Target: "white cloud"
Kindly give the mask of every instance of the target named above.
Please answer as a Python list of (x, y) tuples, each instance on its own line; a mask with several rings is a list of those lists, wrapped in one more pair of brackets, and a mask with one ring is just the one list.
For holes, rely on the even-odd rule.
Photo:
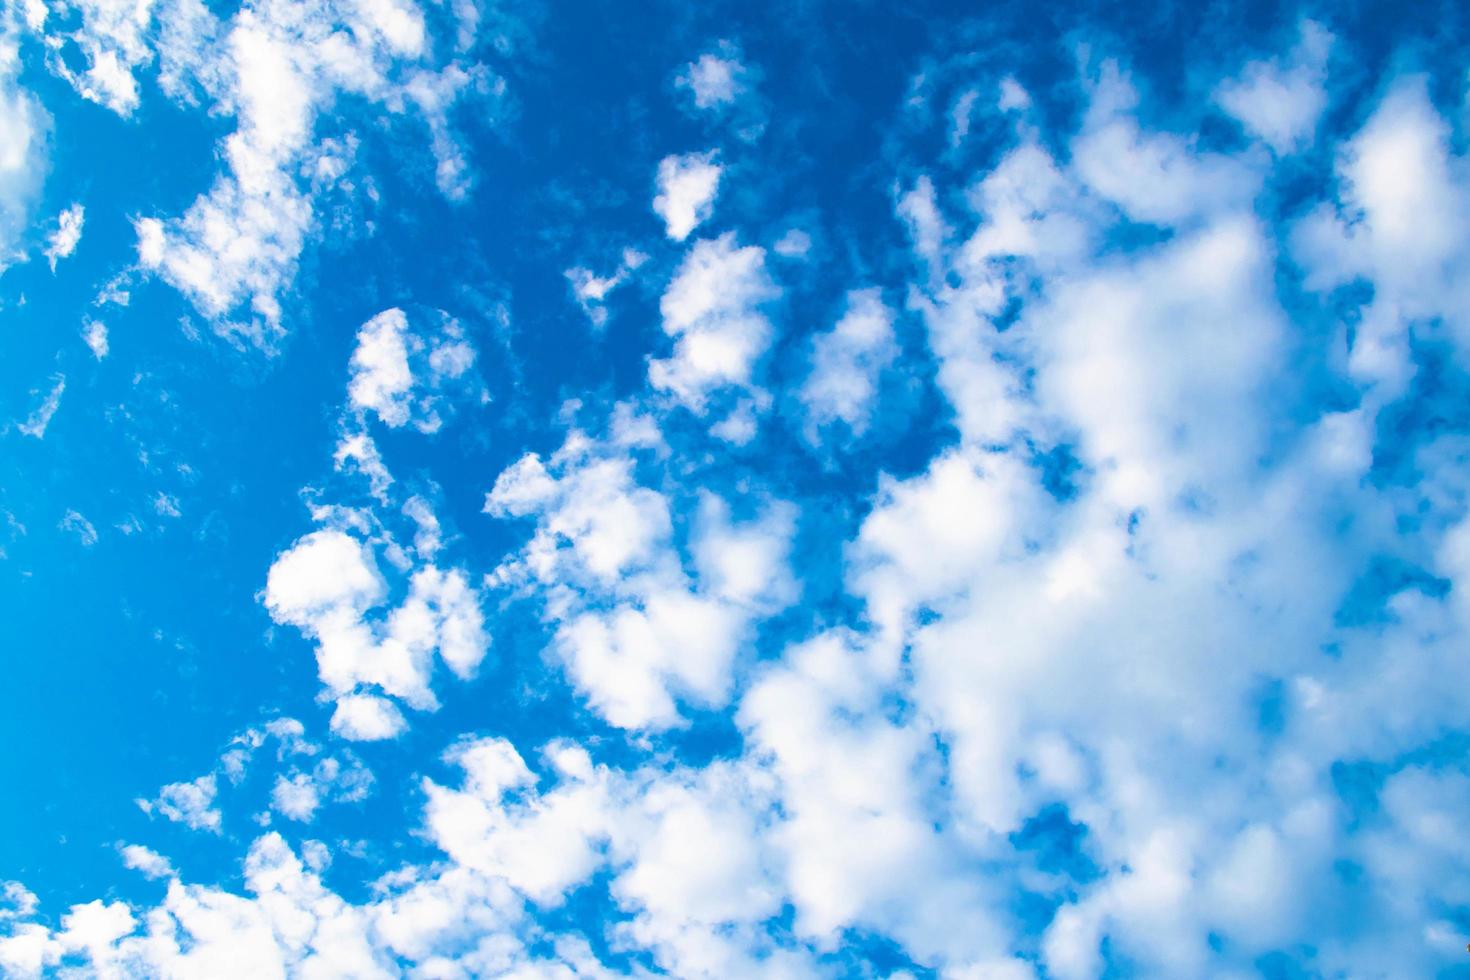
[(95, 545), (98, 540), (98, 534), (95, 528), (88, 519), (76, 510), (68, 509), (58, 525), (59, 529), (75, 535), (83, 546), (88, 547)]
[(297, 773), (290, 777), (279, 775), (272, 790), (271, 799), (272, 809), (290, 819), (301, 822), (311, 822), (321, 802), (319, 790), (308, 774)]
[(412, 330), (403, 311), (396, 308), (379, 313), (361, 326), (352, 356), (348, 395), (351, 406), (360, 414), (371, 413), (393, 429), (412, 422), (421, 432), (434, 432), (441, 426), (448, 406), (441, 392), (468, 375), (477, 354), (456, 321), (444, 317), (434, 330), (420, 332)]
[(126, 867), (140, 872), (150, 879), (155, 879), (175, 877), (176, 873), (168, 859), (147, 847), (140, 845), (120, 845), (118, 849)]
[[(49, 68), (73, 86), (80, 95), (123, 116), (129, 116), (139, 105), (140, 95), (134, 71), (153, 60), (147, 36), (157, 12), (171, 19), (182, 6), (152, 2), (133, 4), (110, 3), (105, 0), (71, 0), (58, 5), (57, 13), (75, 20), (76, 29), (69, 32), (48, 34), (45, 38)], [(63, 51), (68, 41), (75, 46), (85, 63), (79, 72)], [(43, 7), (39, 15), (44, 19), (45, 11)]]
[(840, 420), (856, 435), (866, 430), (874, 405), (880, 375), (898, 354), (892, 323), (893, 314), (885, 305), (878, 289), (849, 292), (846, 311), (832, 330), (815, 336), (812, 343), (811, 371), (800, 391), (800, 396), (810, 414), (813, 429), (829, 422)]
[(282, 622), (305, 625), (315, 617), (340, 609), (357, 614), (380, 601), (385, 588), (368, 549), (345, 533), (335, 530), (320, 530), (299, 539), (271, 565), (265, 592), (265, 602), (273, 617)]
[(415, 496), (406, 501), (403, 508), (404, 514), (414, 521), (418, 528), (414, 537), (414, 546), (419, 558), (426, 561), (432, 559), (442, 545), (441, 526), (429, 503), (421, 497)]
[(63, 210), (58, 216), (56, 229), (48, 238), (48, 244), (44, 253), (47, 257), (53, 273), (59, 260), (70, 256), (75, 250), (80, 241), (82, 235), (85, 211), (83, 206), (78, 203)]
[(395, 738), (406, 729), (407, 724), (401, 712), (391, 700), (371, 695), (353, 694), (338, 699), (330, 724), (332, 731), (344, 738), (357, 741), (372, 741)]
[(24, 422), (16, 423), (17, 431), (37, 439), (43, 439), (50, 423), (59, 408), (62, 396), (65, 390), (65, 376), (58, 375), (53, 378), (51, 390), (41, 401)]
[(105, 358), (109, 352), (109, 342), (107, 326), (102, 321), (94, 320), (88, 320), (83, 331), (83, 339), (97, 360)]
[(672, 545), (669, 500), (633, 480), (633, 461), (574, 433), (549, 469), (538, 456), (528, 455), (499, 476), (485, 509), (496, 516), (535, 516), (538, 528), (519, 556), (496, 572), (502, 583), (531, 582), (541, 591), (549, 617), (557, 623), (554, 645), (572, 680), (598, 713), (618, 727), (661, 729), (680, 724), (679, 699), (714, 707), (728, 701), (734, 660), (755, 619), (795, 599), (784, 559), (795, 520), (786, 508), (774, 505), (753, 522), (731, 523), (726, 505), (714, 498), (705, 498), (691, 548), (698, 580), (689, 580)]
[(1296, 226), (1291, 244), (1307, 270), (1306, 286), (1321, 291), (1359, 280), (1372, 282), (1372, 299), (1360, 307), (1348, 354), (1348, 375), (1365, 390), (1373, 409), (1404, 394), (1416, 368), (1410, 346), (1411, 329), (1423, 330), (1436, 321), (1458, 348), (1462, 362), (1470, 351), (1470, 316), (1467, 312), (1466, 272), (1470, 269), (1470, 239), (1465, 222), (1470, 215), (1470, 194), (1462, 179), (1466, 158), (1450, 154), (1450, 129), (1428, 98), (1425, 78), (1410, 76), (1392, 86), (1361, 130), (1341, 148), (1337, 166), (1339, 182), (1337, 200), (1321, 204)]
[(425, 564), (409, 576), (407, 593), (398, 605), (381, 610), (388, 590), (369, 546), (340, 529), (329, 528), (307, 534), (277, 556), (269, 572), (263, 599), (275, 621), (295, 626), (317, 641), (318, 671), (332, 698), (339, 701), (333, 729), (358, 739), (388, 737), (402, 730), (403, 720), (396, 707), (370, 692), (374, 689), (424, 711), (439, 706), (431, 687), (435, 655), (460, 679), (472, 676), (487, 652), (489, 642), (477, 595), (462, 571)]
[(30, 211), (41, 185), (47, 166), (46, 152), (50, 118), (38, 100), (18, 84), (16, 77), (18, 66), (12, 40), (0, 40), (0, 268), (19, 258), (15, 251), (17, 242), (28, 224)]
[(688, 408), (702, 413), (709, 393), (727, 386), (749, 386), (754, 365), (771, 340), (771, 325), (759, 308), (781, 294), (766, 272), (764, 250), (756, 246), (739, 246), (732, 232), (715, 239), (695, 242), (662, 297), (660, 305), (665, 333), (676, 339), (672, 356), (649, 362), (649, 380), (655, 389), (669, 392)]
[(722, 45), (719, 53), (705, 52), (695, 61), (688, 64), (676, 79), (676, 85), (687, 90), (692, 94), (695, 106), (702, 110), (715, 109), (732, 104), (747, 90), (746, 71), (733, 47)]
[[(371, 792), (374, 782), (372, 774), (349, 752), (345, 762), (335, 756), (322, 759), (309, 771), (295, 770), (278, 774), (271, 793), (271, 809), (293, 821), (311, 823), (324, 802), (354, 802), (362, 800)], [(356, 724), (352, 735), (360, 735), (369, 731), (370, 724)], [(346, 731), (338, 727), (337, 734), (346, 736)]]
[(799, 228), (792, 228), (787, 231), (773, 244), (772, 249), (776, 254), (784, 258), (793, 259), (805, 258), (810, 252), (812, 245), (811, 237), (807, 232)]
[(157, 813), (172, 821), (182, 823), (193, 829), (220, 833), (222, 821), (221, 811), (214, 805), (218, 787), (217, 778), (211, 773), (191, 781), (168, 784), (161, 788), (158, 797), (152, 800), (139, 799), (135, 803), (147, 814)]
[(386, 503), (388, 491), (394, 481), (383, 460), (373, 439), (364, 430), (342, 434), (333, 455), (335, 469), (339, 472), (354, 472), (366, 477), (372, 495), (382, 503)]
[(1327, 104), (1326, 81), (1326, 62), (1333, 38), (1323, 27), (1311, 21), (1303, 21), (1299, 42), (1285, 60), (1257, 61), (1246, 65), (1238, 78), (1225, 82), (1216, 89), (1215, 100), (1250, 133), (1259, 138), (1279, 154), (1291, 153), (1308, 144), (1315, 132), (1318, 120)]
[(574, 297), (595, 327), (602, 327), (606, 322), (608, 314), (606, 306), (607, 296), (624, 282), (647, 261), (647, 256), (634, 248), (624, 249), (619, 267), (609, 276), (599, 276), (585, 267), (575, 267), (567, 270), (565, 274), (572, 289)]
[(1252, 165), (1232, 157), (1195, 151), (1179, 134), (1144, 131), (1133, 113), (1139, 99), (1131, 82), (1113, 61), (1105, 61), (1090, 84), (1090, 103), (1083, 129), (1072, 144), (1073, 169), (1093, 192), (1114, 203), (1133, 220), (1174, 226), (1208, 213), (1248, 206), (1261, 180)]
[(715, 151), (666, 157), (660, 162), (657, 175), (658, 192), (653, 201), (653, 210), (664, 220), (668, 237), (676, 241), (684, 241), (694, 229), (711, 216), (723, 169), (715, 160)]
[[(462, 197), (472, 181), (463, 152), (446, 122), (451, 109), (466, 92), (499, 93), (499, 84), (481, 64), (432, 64), (422, 13), (414, 6), (391, 0), (366, 4), (297, 3), (269, 0), (248, 3), (223, 22), (199, 4), (180, 0), (163, 21), (159, 37), (160, 81), (168, 94), (189, 102), (201, 90), (219, 114), (234, 118), (237, 127), (218, 147), (226, 168), (179, 218), (144, 217), (135, 221), (140, 265), (173, 285), (223, 334), (270, 350), (283, 331), (281, 303), (294, 278), (299, 258), (318, 222), (314, 201), (319, 190), (338, 185), (351, 156), (351, 143), (315, 135), (318, 117), (344, 97), (359, 97), (398, 113), (415, 106), (428, 125), (441, 189), (452, 198)], [(115, 35), (104, 5), (87, 2), (84, 46), (107, 46)], [(108, 69), (115, 86), (91, 95), (124, 113), (137, 101), (132, 75)], [(137, 67), (152, 58), (145, 48), (118, 62)], [(137, 8), (144, 25), (149, 21), (147, 6)]]
[(959, 147), (969, 135), (972, 118), (980, 94), (978, 90), (968, 89), (956, 99), (950, 110), (950, 128), (949, 139), (951, 147)]
[[(1465, 166), (1420, 81), (1399, 81), (1339, 155), (1334, 198), (1297, 225), (1287, 262), (1252, 196), (1269, 153), (1200, 154), (1190, 133), (1154, 131), (1120, 71), (1105, 68), (1070, 158), (1049, 155), (1027, 129), (970, 188), (920, 176), (896, 202), (912, 238), (908, 308), (922, 320), (954, 429), (877, 486), (865, 499), (813, 497), (804, 505), (851, 529), (813, 542), (795, 506), (770, 501), (754, 463), (789, 451), (735, 453), (708, 438), (751, 437), (759, 405), (752, 375), (774, 332), (758, 308), (776, 295), (760, 251), (726, 238), (694, 244), (661, 303), (676, 354), (649, 367), (651, 392), (612, 408), (604, 439), (574, 429), (554, 454), (525, 453), (494, 480), (485, 511), (528, 524), (527, 540), (487, 578), (487, 587), (538, 603), (553, 661), (588, 708), (628, 737), (516, 747), (507, 738), (466, 736), (444, 756), (455, 775), (423, 777), (418, 831), (440, 854), (390, 871), (349, 902), (321, 881), (328, 851), (265, 833), (250, 846), (241, 889), (173, 882), (154, 906), (79, 905), (55, 928), (34, 921), (35, 899), (7, 888), (0, 965), (16, 974), (70, 966), (104, 975), (573, 976), (609, 974), (585, 938), (557, 931), (572, 895), (619, 913), (596, 940), (647, 969), (677, 976), (809, 976), (844, 967), (855, 936), (886, 943), (944, 977), (1089, 977), (1120, 968), (1158, 976), (1250, 975), (1275, 954), (1322, 975), (1432, 975), (1461, 961), (1470, 857), (1461, 828), (1470, 788), (1445, 734), (1462, 729), (1470, 695), (1462, 683), (1470, 571), (1465, 440), (1443, 436), (1404, 451), (1406, 476), (1374, 474), (1382, 412), (1402, 396), (1427, 339), (1464, 343)], [(468, 572), (433, 564), (447, 550), (428, 492), (389, 507), (385, 481), (379, 510), (318, 506), (319, 527), (278, 554), (262, 597), (271, 616), (313, 638), (338, 737), (391, 739), (407, 727), (401, 707), (432, 708), (435, 657), (465, 677), (486, 653), (479, 597)], [(876, 292), (855, 292), (839, 325), (815, 339), (809, 403), (853, 427), (866, 418), (892, 342), (892, 314)], [(309, 820), (326, 799), (366, 791), (348, 762), (305, 747), (302, 726), (281, 719), (267, 728), (288, 761), (271, 796), (282, 817)], [(462, 348), (416, 363), (406, 326), (397, 329), (409, 383), (365, 384), (362, 412), (413, 419), (421, 377), (469, 370)], [(677, 762), (688, 743), (659, 736), (698, 710), (730, 708), (736, 735), (698, 768)], [(1367, 626), (1341, 615), (1380, 555), (1420, 567), (1433, 586), (1396, 581)], [(146, 809), (221, 827), (213, 775), (166, 788)], [(1327, 328), (1295, 329), (1278, 294), (1299, 260), (1306, 271), (1304, 306), (1324, 292)], [(338, 463), (387, 474), (374, 445), (343, 433)], [(1344, 283), (1364, 282), (1363, 318), (1338, 334)], [(231, 781), (267, 738), (253, 729), (220, 764)], [(1059, 490), (1045, 461), (1052, 450), (1075, 459), (1070, 486)], [(821, 604), (764, 630), (807, 587)], [(1019, 895), (1030, 909), (1057, 908), (1046, 925), (1016, 921)], [(721, 419), (708, 429), (681, 425), (680, 404)], [(388, 526), (410, 528), (414, 548), (397, 545)]]
[(359, 410), (374, 412), (389, 427), (400, 427), (408, 421), (410, 410), (409, 397), (414, 381), (409, 362), (407, 319), (401, 310), (393, 309), (379, 314), (365, 323), (359, 331), (356, 346), (352, 356), (352, 373), (348, 393), (352, 405)]
[(1029, 94), (1012, 75), (1001, 79), (997, 101), (997, 107), (1004, 112), (1023, 111), (1031, 107), (1031, 99)]

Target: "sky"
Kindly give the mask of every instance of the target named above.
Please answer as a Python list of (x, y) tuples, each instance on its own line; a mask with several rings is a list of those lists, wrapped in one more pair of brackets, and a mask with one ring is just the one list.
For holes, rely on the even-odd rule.
[(1470, 977), (1470, 17), (1456, 3), (909, 4), (431, 0), (8, 0), (0, 21), (0, 976), (133, 977), (1224, 978)]

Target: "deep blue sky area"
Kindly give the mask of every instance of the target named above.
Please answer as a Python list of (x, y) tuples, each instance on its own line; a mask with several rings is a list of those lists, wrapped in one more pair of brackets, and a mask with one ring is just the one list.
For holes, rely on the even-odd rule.
[(1078, 978), (1470, 976), (1470, 755), (1470, 601), (1470, 23), (1458, 4), (500, 4), (492, 0), (15, 1), (0, 14), (0, 968), (4, 976), (546, 976)]

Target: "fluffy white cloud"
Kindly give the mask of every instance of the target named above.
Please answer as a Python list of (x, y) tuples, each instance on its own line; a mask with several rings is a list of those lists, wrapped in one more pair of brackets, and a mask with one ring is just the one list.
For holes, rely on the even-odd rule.
[(174, 877), (176, 873), (167, 858), (144, 846), (128, 844), (119, 846), (119, 852), (127, 868), (139, 871), (147, 877), (153, 879)]
[(192, 829), (220, 833), (222, 817), (220, 810), (214, 805), (219, 786), (214, 774), (207, 774), (191, 781), (168, 784), (162, 787), (157, 798), (152, 800), (139, 799), (135, 803), (146, 813), (158, 813), (171, 821), (183, 823)]
[(695, 106), (701, 110), (714, 109), (734, 103), (746, 90), (746, 70), (733, 47), (722, 45), (718, 53), (705, 51), (697, 60), (686, 65), (676, 79), (676, 85), (689, 91), (693, 97)]
[[(352, 358), (348, 392), (349, 402), (358, 413), (373, 413), (385, 424), (395, 429), (411, 422), (422, 432), (433, 432), (441, 426), (446, 405), (440, 391), (467, 375), (477, 354), (456, 321), (444, 317), (438, 327), (422, 334), (411, 329), (404, 311), (394, 308), (375, 315), (360, 328)], [(359, 458), (359, 465), (367, 465), (366, 447), (358, 445), (347, 454)]]
[(1333, 38), (1325, 29), (1310, 20), (1302, 23), (1299, 43), (1286, 59), (1252, 62), (1244, 67), (1239, 77), (1222, 84), (1215, 91), (1215, 100), (1248, 131), (1280, 154), (1291, 153), (1305, 146), (1314, 134), (1318, 120), (1327, 104), (1326, 81), (1326, 62)]
[(795, 592), (784, 563), (794, 520), (787, 506), (773, 505), (754, 521), (731, 522), (727, 505), (713, 496), (704, 497), (690, 546), (698, 579), (690, 581), (671, 538), (670, 503), (664, 496), (633, 481), (633, 460), (622, 447), (600, 445), (575, 432), (548, 467), (538, 456), (528, 455), (500, 475), (486, 502), (486, 511), (501, 517), (536, 517), (536, 531), (520, 555), (496, 572), (501, 582), (524, 583), (542, 594), (548, 617), (557, 624), (554, 644), (574, 683), (600, 715), (618, 727), (661, 729), (680, 723), (679, 699), (714, 708), (728, 701), (733, 661), (755, 618), (789, 604)]
[[(628, 735), (519, 747), (506, 737), (464, 736), (444, 755), (453, 775), (423, 775), (417, 826), (435, 860), (399, 866), (349, 902), (320, 880), (328, 850), (267, 833), (252, 844), (239, 892), (173, 880), (157, 905), (79, 904), (54, 928), (35, 921), (35, 900), (16, 890), (0, 908), (0, 966), (21, 975), (62, 968), (150, 975), (575, 976), (609, 974), (584, 938), (559, 931), (573, 896), (610, 915), (600, 941), (641, 968), (687, 977), (810, 976), (844, 972), (871, 936), (942, 977), (1093, 977), (1118, 969), (1159, 976), (1249, 975), (1283, 955), (1320, 975), (1433, 975), (1461, 962), (1470, 856), (1458, 826), (1470, 797), (1457, 739), (1470, 705), (1461, 677), (1470, 619), (1470, 458), (1462, 436), (1433, 434), (1404, 452), (1406, 475), (1373, 470), (1422, 355), (1464, 351), (1465, 169), (1451, 126), (1416, 79), (1396, 83), (1338, 155), (1334, 199), (1296, 223), (1286, 256), (1254, 193), (1277, 159), (1260, 148), (1205, 154), (1176, 117), (1161, 131), (1120, 68), (1087, 79), (1088, 106), (1069, 153), (1052, 156), (1014, 116), (1015, 143), (967, 188), (920, 175), (895, 202), (913, 243), (907, 306), (923, 324), (951, 429), (856, 500), (813, 496), (803, 505), (850, 532), (810, 542), (796, 505), (771, 501), (757, 466), (800, 442), (757, 444), (755, 366), (771, 342), (764, 253), (727, 237), (694, 243), (661, 302), (674, 356), (649, 365), (650, 390), (611, 409), (605, 437), (574, 429), (554, 454), (524, 453), (495, 479), (484, 510), (527, 535), (483, 585), (538, 604), (551, 661), (593, 714)], [(389, 739), (407, 726), (400, 706), (432, 709), (435, 659), (466, 677), (485, 654), (484, 624), (470, 573), (434, 564), (450, 546), (425, 493), (395, 501), (366, 423), (413, 421), (422, 377), (406, 321), (390, 318), (365, 331), (337, 462), (367, 473), (379, 510), (318, 506), (319, 527), (278, 554), (262, 597), (271, 616), (314, 640), (337, 736)], [(811, 414), (861, 427), (894, 348), (889, 292), (854, 292), (838, 325), (815, 338), (804, 396)], [(348, 759), (305, 744), (302, 726), (281, 719), (233, 744), (218, 772), (229, 779), (275, 738), (274, 812), (296, 822), (363, 789)], [(166, 787), (147, 809), (208, 828), (220, 783), (214, 775)], [(715, 759), (668, 732), (703, 709), (730, 709)], [(1308, 139), (1304, 114), (1243, 118), (1283, 154)], [(1292, 84), (1296, 53), (1225, 84)], [(992, 107), (973, 99), (967, 117), (1025, 109), (1014, 91)], [(778, 619), (805, 587), (821, 593), (807, 615)], [(1323, 296), (1325, 327), (1288, 316)], [(1374, 575), (1384, 559), (1423, 570), (1419, 577)], [(124, 858), (170, 878), (156, 853)], [(1362, 300), (1361, 318), (1339, 331), (1343, 307)], [(750, 440), (743, 455), (709, 439)], [(451, 351), (434, 371), (469, 362)]]
[(17, 243), (28, 223), (31, 208), (40, 189), (47, 167), (46, 154), (50, 117), (37, 99), (18, 83), (19, 64), (14, 39), (0, 36), (0, 266), (9, 265), (19, 257), (16, 251)]
[(81, 239), (84, 224), (85, 208), (78, 202), (63, 210), (57, 217), (57, 228), (48, 236), (47, 247), (44, 252), (53, 272), (60, 259), (68, 257), (74, 252)]
[[(449, 197), (462, 197), (471, 182), (468, 166), (447, 122), (449, 111), (466, 91), (494, 94), (499, 89), (485, 66), (454, 61), (435, 65), (420, 8), (395, 0), (364, 4), (329, 2), (305, 4), (266, 0), (247, 4), (223, 21), (200, 4), (183, 0), (170, 4), (158, 38), (162, 83), (167, 93), (188, 100), (197, 89), (211, 99), (218, 113), (234, 118), (237, 127), (219, 146), (225, 169), (179, 218), (143, 217), (136, 221), (139, 264), (175, 286), (223, 333), (269, 349), (283, 331), (281, 302), (317, 220), (314, 203), (318, 190), (337, 185), (350, 164), (354, 143), (316, 134), (317, 117), (345, 97), (358, 97), (400, 113), (413, 106), (429, 125), (439, 184)], [(140, 38), (154, 17), (151, 3), (122, 8), (83, 0), (80, 42), (93, 61), (88, 78), (102, 71), (105, 85), (72, 79), (84, 93), (126, 114), (138, 101), (132, 70), (153, 58)]]
[(107, 326), (102, 321), (92, 320), (86, 323), (83, 332), (83, 339), (94, 356), (98, 360), (105, 358), (110, 350)]
[(414, 381), (409, 362), (406, 315), (400, 310), (392, 309), (379, 314), (365, 323), (359, 331), (352, 359), (348, 394), (352, 405), (359, 410), (374, 412), (389, 427), (400, 427), (408, 421), (410, 410), (409, 397)]
[(1090, 102), (1082, 131), (1072, 143), (1073, 168), (1090, 190), (1119, 207), (1129, 217), (1137, 221), (1173, 225), (1219, 210), (1247, 206), (1261, 179), (1251, 164), (1233, 157), (1196, 151), (1180, 134), (1145, 131), (1134, 114), (1139, 98), (1131, 82), (1114, 61), (1104, 61), (1091, 81)]
[(1293, 238), (1295, 251), (1308, 270), (1306, 285), (1318, 291), (1357, 281), (1372, 283), (1372, 298), (1360, 307), (1348, 352), (1348, 370), (1352, 380), (1364, 388), (1373, 409), (1404, 394), (1416, 370), (1411, 345), (1413, 334), (1442, 330), (1457, 347), (1463, 362), (1470, 347), (1470, 296), (1465, 285), (1470, 263), (1470, 238), (1464, 221), (1470, 213), (1470, 194), (1465, 185), (1466, 157), (1452, 155), (1450, 127), (1430, 102), (1423, 77), (1407, 77), (1394, 84), (1362, 129), (1342, 149), (1338, 164), (1338, 200), (1322, 204), (1297, 225)]
[(459, 569), (445, 571), (427, 563), (409, 576), (407, 593), (397, 605), (380, 613), (388, 590), (369, 545), (340, 529), (328, 528), (306, 535), (278, 556), (270, 570), (263, 599), (275, 621), (295, 626), (317, 641), (318, 672), (332, 697), (340, 702), (333, 720), (334, 729), (358, 739), (391, 737), (403, 729), (402, 714), (373, 691), (400, 699), (419, 710), (434, 710), (439, 704), (430, 687), (436, 655), (460, 679), (472, 676), (487, 652), (489, 642), (477, 594)]
[(876, 394), (880, 374), (897, 357), (898, 349), (894, 339), (892, 313), (884, 304), (878, 289), (868, 289), (849, 293), (847, 309), (832, 330), (815, 336), (812, 342), (811, 371), (799, 393), (809, 412), (813, 429), (833, 421), (842, 421), (852, 433), (860, 435), (866, 430)]
[(271, 808), (291, 820), (310, 823), (324, 802), (355, 801), (365, 798), (371, 790), (374, 782), (373, 776), (356, 758), (349, 754), (345, 762), (334, 756), (322, 759), (309, 771), (296, 771), (278, 774), (271, 793)]
[(401, 712), (393, 702), (385, 698), (366, 694), (351, 694), (338, 699), (330, 723), (332, 731), (344, 738), (357, 741), (374, 741), (395, 738), (406, 729), (407, 723)]
[(658, 192), (653, 201), (653, 210), (664, 220), (668, 237), (676, 241), (684, 241), (695, 227), (707, 220), (712, 213), (714, 200), (718, 192), (722, 168), (715, 160), (715, 151), (666, 157), (660, 162), (657, 175)]
[(732, 232), (718, 238), (695, 242), (660, 300), (664, 332), (676, 340), (670, 357), (649, 362), (649, 379), (654, 388), (670, 393), (686, 406), (700, 413), (710, 393), (726, 386), (749, 386), (755, 363), (770, 342), (772, 327), (760, 308), (781, 294), (765, 270), (765, 251), (757, 246), (739, 246)]

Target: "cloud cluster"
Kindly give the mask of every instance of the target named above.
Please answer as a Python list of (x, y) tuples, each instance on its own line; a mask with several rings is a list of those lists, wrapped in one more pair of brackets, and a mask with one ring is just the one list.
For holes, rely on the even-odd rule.
[[(428, 128), (440, 189), (455, 199), (469, 188), (464, 154), (449, 124), (449, 112), (466, 95), (496, 96), (498, 81), (487, 67), (457, 51), (440, 58), (429, 41), (425, 12), (412, 2), (340, 3), (329, 0), (306, 4), (260, 0), (221, 17), (196, 0), (168, 0), (130, 5), (77, 0), (58, 5), (69, 28), (48, 31), (48, 8), (37, 3), (29, 24), (48, 50), (47, 65), (85, 97), (128, 117), (141, 104), (139, 73), (155, 63), (164, 96), (191, 105), (206, 99), (215, 114), (233, 119), (236, 128), (217, 147), (224, 166), (211, 185), (180, 217), (142, 216), (135, 219), (138, 265), (173, 285), (219, 332), (269, 350), (284, 332), (282, 304), (318, 218), (313, 200), (325, 189), (339, 187), (351, 193), (356, 137), (318, 131), (318, 121), (344, 100), (359, 98), (397, 114), (416, 113)], [(23, 158), (37, 138), (33, 112), (19, 99), (14, 106), (16, 173), (35, 170)], [(78, 70), (66, 54), (69, 45), (79, 51), (86, 66)]]
[[(1434, 975), (1462, 961), (1470, 896), (1470, 852), (1456, 828), (1470, 799), (1464, 748), (1466, 638), (1470, 638), (1470, 446), (1459, 430), (1470, 340), (1470, 190), (1462, 128), (1421, 76), (1392, 78), (1346, 134), (1327, 133), (1333, 38), (1308, 22), (1289, 51), (1209, 80), (1195, 116), (1157, 108), (1123, 62), (1079, 51), (1076, 124), (1063, 132), (1010, 74), (993, 106), (967, 87), (939, 133), (1005, 133), (984, 170), (957, 181), (946, 163), (895, 175), (890, 231), (905, 237), (901, 252), (823, 290), (836, 317), (793, 341), (758, 228), (671, 246), (655, 349), (626, 399), (564, 405), (553, 449), (516, 450), (479, 484), (498, 552), (463, 558), (432, 484), (398, 485), (373, 433), (447, 426), (476, 353), (455, 323), (385, 310), (357, 332), (334, 463), (366, 491), (310, 494), (316, 526), (279, 549), (260, 595), (269, 616), (310, 641), (336, 737), (387, 742), (438, 705), (439, 670), (469, 681), (487, 658), (486, 596), (534, 613), (545, 667), (514, 679), (574, 703), (575, 727), (500, 732), (494, 717), (413, 767), (410, 831), (428, 847), (355, 891), (330, 887), (323, 871), (348, 846), (288, 839), (332, 803), (358, 801), (375, 783), (363, 764), (284, 719), (243, 734), (209, 774), (164, 786), (143, 809), (196, 830), (224, 832), (223, 793), (268, 744), (277, 752), (265, 824), (245, 855), (243, 888), (187, 883), (163, 854), (129, 843), (118, 856), (167, 890), (151, 908), (96, 900), (47, 925), (19, 884), (0, 906), (0, 968), (21, 975), (66, 968), (116, 975), (809, 977), (891, 972), (1029, 980), (1109, 976)], [(728, 175), (704, 154), (665, 159), (658, 170), (666, 240), (688, 241)], [(680, 77), (702, 110), (737, 100), (745, 66), (707, 53)], [(420, 22), (394, 5), (364, 5), (358, 43), (418, 51)], [(898, 372), (930, 386), (940, 435), (906, 434), (887, 382)], [(589, 315), (645, 259), (630, 252), (614, 275), (566, 274)], [(1299, 173), (1315, 159), (1327, 167), (1305, 191)]]
[(436, 330), (426, 333), (411, 329), (405, 312), (396, 308), (379, 313), (361, 326), (351, 359), (348, 395), (350, 406), (361, 415), (371, 413), (392, 429), (411, 423), (423, 433), (430, 433), (442, 426), (445, 401), (440, 391), (465, 378), (477, 355), (457, 322), (444, 317)]
[[(662, 729), (681, 723), (680, 699), (704, 708), (720, 708), (728, 702), (735, 659), (755, 617), (778, 610), (795, 598), (785, 556), (793, 528), (790, 507), (772, 502), (751, 521), (732, 522), (726, 502), (710, 494), (700, 496), (695, 524), (682, 550), (674, 539), (669, 498), (635, 481), (638, 447), (615, 437), (605, 444), (576, 433), (548, 462), (529, 454), (501, 474), (486, 500), (486, 512), (500, 517), (534, 518), (537, 528), (522, 552), (495, 573), (499, 581), (527, 586), (539, 593), (555, 630), (553, 645), (574, 684), (598, 714), (616, 727)], [(695, 574), (686, 572), (686, 554)]]

